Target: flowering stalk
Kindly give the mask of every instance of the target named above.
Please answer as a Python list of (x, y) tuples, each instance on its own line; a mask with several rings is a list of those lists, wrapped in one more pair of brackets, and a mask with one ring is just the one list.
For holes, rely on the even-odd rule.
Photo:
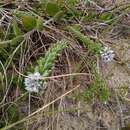
[(102, 56), (101, 57), (104, 62), (109, 62), (113, 60), (115, 56), (115, 54), (113, 50), (112, 51), (110, 47), (102, 47), (101, 43), (95, 42), (88, 37), (83, 34), (79, 31), (77, 30), (73, 27), (68, 27), (68, 29), (72, 32), (75, 37), (81, 41), (82, 41), (83, 44), (92, 52), (98, 55), (98, 56)]
[(71, 33), (79, 40), (85, 45), (85, 47), (89, 49), (89, 51), (93, 52), (94, 54), (99, 55), (101, 50), (101, 44), (99, 42), (95, 42), (88, 37), (83, 34), (78, 30), (73, 27), (69, 26), (68, 28)]
[(50, 48), (47, 53), (46, 53), (44, 58), (40, 58), (38, 61), (38, 66), (35, 67), (35, 71), (37, 71), (41, 73), (43, 77), (44, 76), (48, 76), (52, 70), (55, 64), (55, 61), (57, 57), (62, 51), (63, 49), (67, 47), (67, 41), (65, 40), (60, 40), (62, 41), (58, 41), (54, 46), (55, 47)]
[(45, 55), (45, 57), (41, 57), (38, 61), (38, 65), (33, 69), (35, 70), (34, 73), (29, 74), (27, 78), (26, 77), (24, 83), (26, 87), (25, 89), (30, 92), (34, 92), (38, 93), (41, 89), (42, 91), (45, 90), (47, 82), (45, 80), (44, 82), (42, 81), (41, 80), (42, 77), (48, 76), (53, 69), (55, 64), (55, 61), (58, 55), (60, 55), (60, 54), (64, 48), (65, 49), (67, 46), (67, 41), (65, 40), (60, 40), (62, 41), (58, 41), (53, 47), (49, 49)]

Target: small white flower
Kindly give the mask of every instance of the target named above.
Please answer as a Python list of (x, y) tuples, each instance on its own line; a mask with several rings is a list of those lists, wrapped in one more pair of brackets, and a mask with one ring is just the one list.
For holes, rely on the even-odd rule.
[(40, 80), (41, 78), (41, 76), (39, 72), (35, 72), (34, 74), (29, 74), (27, 78), (26, 77), (24, 83), (26, 87), (25, 89), (30, 92), (37, 92), (38, 93), (42, 86), (42, 81)]
[(102, 60), (105, 62), (109, 62), (113, 60), (115, 56), (115, 54), (113, 50), (112, 51), (110, 47), (104, 47), (102, 51), (100, 52)]

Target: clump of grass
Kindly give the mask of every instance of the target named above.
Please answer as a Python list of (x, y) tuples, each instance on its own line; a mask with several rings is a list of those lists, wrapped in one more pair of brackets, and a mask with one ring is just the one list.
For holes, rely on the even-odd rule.
[[(0, 123), (0, 128), (3, 128), (1, 127), (8, 125), (6, 124), (10, 124), (15, 122), (19, 119), (19, 115), (18, 106), (14, 105), (15, 104), (11, 104), (7, 105), (7, 103), (5, 107), (4, 106), (4, 111), (2, 111), (6, 113), (6, 114), (4, 118), (3, 117), (3, 121), (2, 119)], [(0, 112), (2, 112), (1, 109)]]
[(92, 74), (94, 75), (92, 83), (91, 83), (87, 89), (83, 92), (79, 94), (78, 98), (83, 100), (86, 101), (90, 102), (94, 100), (98, 100), (97, 99), (102, 102), (105, 103), (109, 100), (110, 96), (110, 91), (108, 86), (106, 82), (102, 77), (97, 71), (95, 66), (92, 67), (93, 71)]

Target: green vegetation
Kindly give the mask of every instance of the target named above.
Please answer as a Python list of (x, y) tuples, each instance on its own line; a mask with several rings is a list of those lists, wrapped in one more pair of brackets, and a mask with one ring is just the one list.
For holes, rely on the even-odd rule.
[(55, 64), (54, 64), (56, 60), (56, 58), (59, 54), (60, 56), (60, 53), (63, 49), (67, 47), (67, 41), (63, 40), (61, 41), (57, 41), (56, 45), (50, 49), (49, 49), (47, 53), (46, 53), (44, 58), (40, 58), (37, 62), (38, 62), (38, 66), (35, 67), (35, 71), (38, 72), (39, 72), (44, 76), (48, 76), (50, 72), (51, 72), (54, 67)]
[[(98, 0), (31, 0), (20, 1), (16, 0), (8, 1), (4, 1), (0, 2), (0, 130), (23, 130), (40, 129), (41, 125), (42, 129), (55, 130), (59, 130), (65, 126), (69, 130), (72, 124), (67, 126), (63, 119), (61, 119), (62, 115), (66, 116), (66, 120), (70, 119), (73, 122), (71, 114), (74, 115), (76, 121), (79, 121), (77, 117), (80, 117), (83, 123), (84, 117), (88, 117), (88, 120), (92, 119), (86, 111), (87, 110), (86, 106), (88, 105), (92, 106), (96, 104), (105, 105), (119, 106), (114, 108), (114, 110), (108, 110), (116, 117), (122, 114), (121, 107), (126, 102), (130, 102), (129, 97), (129, 80), (127, 84), (128, 77), (125, 81), (123, 78), (130, 75), (123, 69), (117, 68), (123, 66), (118, 62), (123, 61), (129, 62), (129, 40), (130, 36), (129, 25), (129, 13), (130, 3), (115, 5), (112, 6)], [(95, 115), (91, 121), (84, 121), (91, 124), (91, 129), (103, 127), (107, 128), (109, 123), (99, 120)], [(102, 109), (98, 116), (104, 117)], [(129, 63), (127, 63), (126, 69), (130, 70)], [(90, 127), (82, 125), (84, 130)], [(125, 117), (121, 117), (120, 122), (124, 121)], [(121, 52), (124, 48), (128, 48), (125, 52)], [(41, 88), (45, 88), (43, 93)], [(127, 41), (127, 45), (123, 44)], [(117, 79), (113, 76), (117, 75)], [(61, 123), (63, 126), (57, 125)], [(97, 124), (100, 126), (92, 126)], [(117, 44), (119, 40), (121, 43)], [(124, 56), (127, 59), (123, 59)], [(48, 128), (44, 128), (45, 125)], [(56, 125), (52, 123), (57, 123)]]
[(88, 48), (88, 50), (94, 53), (99, 55), (101, 50), (102, 50), (101, 45), (100, 43), (92, 41), (91, 39), (84, 35), (80, 32), (75, 29), (76, 28), (70, 27), (69, 28), (69, 29), (75, 36), (77, 38), (82, 42), (84, 43), (82, 44), (86, 45), (84, 46)]
[(78, 99), (83, 99), (81, 100), (87, 101), (89, 102), (94, 100), (95, 101), (99, 100), (103, 103), (105, 103), (109, 100), (110, 96), (110, 92), (109, 87), (106, 82), (99, 73), (98, 74), (96, 67), (95, 69), (95, 65), (91, 65), (93, 66), (92, 69), (92, 73), (94, 76), (93, 78), (93, 82), (89, 85), (85, 91), (79, 94)]

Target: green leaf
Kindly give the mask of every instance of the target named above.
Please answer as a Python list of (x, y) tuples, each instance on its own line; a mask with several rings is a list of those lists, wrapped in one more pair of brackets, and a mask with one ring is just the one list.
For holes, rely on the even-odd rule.
[(78, 31), (81, 31), (81, 27), (80, 24), (75, 24), (71, 26), (73, 27), (73, 28)]
[(29, 31), (35, 28), (37, 24), (37, 21), (35, 17), (30, 15), (25, 15), (22, 17), (22, 21), (24, 28), (28, 31)]
[(15, 36), (21, 35), (21, 31), (20, 28), (19, 28), (16, 20), (13, 20), (12, 27), (13, 25), (13, 29)]
[(67, 0), (67, 3), (71, 6), (75, 6), (75, 4), (76, 4), (80, 1), (78, 0)]
[(109, 12), (106, 12), (104, 13), (100, 16), (101, 21), (102, 20), (107, 21), (112, 19), (113, 18), (113, 14)]
[(8, 46), (8, 44), (10, 44), (12, 40), (8, 40), (6, 41), (1, 41), (0, 44), (0, 48), (3, 48)]
[(42, 31), (43, 27), (43, 22), (41, 18), (39, 17), (38, 16), (36, 27), (39, 31)]
[(95, 20), (97, 16), (95, 12), (89, 12), (88, 14), (83, 17), (83, 21), (86, 22), (91, 22)]
[(63, 10), (60, 11), (57, 13), (56, 14), (53, 18), (55, 22), (57, 22), (61, 20), (63, 18), (65, 11), (61, 11)]
[(0, 29), (0, 40), (2, 40), (4, 38), (5, 34), (4, 30), (1, 26)]
[(15, 37), (12, 39), (10, 44), (12, 45), (16, 45), (18, 43), (22, 42), (24, 40), (24, 36), (22, 35), (18, 35), (20, 36)]
[(23, 35), (19, 35), (19, 36), (13, 38), (13, 39), (0, 42), (0, 48), (3, 48), (8, 46), (8, 44), (11, 44), (12, 46), (17, 44), (18, 43), (22, 42), (24, 40), (24, 36)]
[(15, 105), (11, 105), (8, 110), (9, 122), (12, 123), (18, 120), (19, 118), (18, 111), (18, 107)]
[(60, 11), (58, 4), (53, 2), (48, 2), (46, 8), (46, 12), (51, 16), (53, 16)]

